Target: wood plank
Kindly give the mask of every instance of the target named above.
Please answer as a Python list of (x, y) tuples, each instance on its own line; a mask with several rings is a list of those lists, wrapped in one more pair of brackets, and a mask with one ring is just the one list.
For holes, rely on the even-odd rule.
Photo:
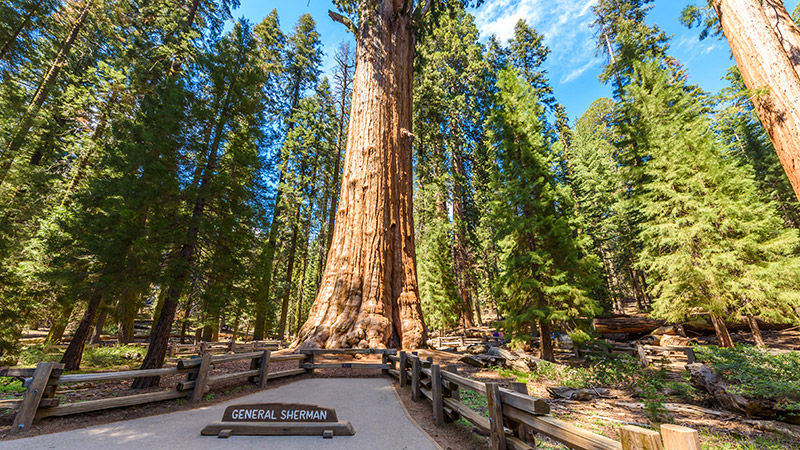
[(643, 346), (637, 343), (636, 348), (637, 352), (640, 362), (640, 363), (643, 367), (647, 367), (649, 366), (649, 362), (647, 358), (646, 352)]
[(664, 450), (700, 450), (701, 446), (697, 430), (690, 428), (676, 425), (666, 424), (661, 424), (661, 433), (663, 438)]
[(62, 376), (54, 383), (60, 385), (72, 383), (90, 382), (109, 381), (131, 379), (139, 377), (167, 375), (187, 372), (187, 370), (182, 370), (176, 367), (169, 368), (149, 369), (128, 371), (110, 372), (104, 372), (80, 374), (71, 374)]
[(303, 354), (289, 354), (285, 355), (275, 355), (271, 356), (270, 362), (277, 362), (295, 360), (303, 360), (307, 359), (307, 355)]
[(387, 355), (387, 357), (390, 361), (399, 362), (400, 360), (399, 356), (391, 355)]
[(36, 419), (41, 418), (55, 416), (62, 416), (114, 408), (130, 406), (185, 397), (188, 393), (175, 390), (162, 391), (118, 397), (61, 405), (53, 408), (41, 409), (36, 415)]
[(431, 368), (431, 383), (432, 399), (431, 397), (434, 420), (434, 424), (437, 426), (444, 426), (445, 420), (443, 406), (443, 391), (440, 366), (435, 364)]
[[(656, 431), (647, 429), (636, 426), (628, 425), (619, 428), (619, 433), (623, 450), (662, 450), (661, 435)], [(682, 447), (680, 450), (684, 450)]]
[(389, 369), (388, 372), (388, 374), (394, 377), (399, 379), (400, 377), (400, 371), (393, 369)]
[(478, 393), (485, 394), (486, 390), (484, 383), (477, 381), (449, 372), (443, 372), (442, 375), (444, 379), (452, 382), (463, 388), (466, 388), (474, 391)]
[(474, 425), (484, 431), (488, 433), (490, 424), (489, 419), (482, 416), (477, 412), (462, 403), (451, 398), (444, 398), (443, 401), (444, 405), (459, 412), (462, 416)]
[(326, 430), (332, 430), (335, 436), (350, 436), (356, 433), (349, 421), (340, 421), (338, 422), (310, 422), (306, 423), (288, 422), (267, 422), (263, 423), (253, 422), (214, 422), (206, 426), (201, 432), (202, 435), (216, 436), (223, 430), (231, 430), (231, 435), (262, 435), (266, 436), (281, 435), (299, 435), (322, 436)]
[(531, 427), (536, 431), (546, 435), (557, 441), (577, 450), (622, 450), (622, 446), (619, 442), (577, 427), (570, 423), (548, 416), (536, 416), (507, 405), (503, 405), (503, 412), (504, 415)]
[(285, 377), (298, 375), (306, 373), (306, 370), (302, 368), (293, 369), (281, 371), (270, 373), (267, 378), (270, 380)]
[(213, 356), (211, 360), (211, 364), (220, 364), (226, 362), (237, 361), (242, 360), (253, 359), (262, 355), (262, 351), (251, 351), (246, 353), (239, 353), (224, 355)]
[(4, 367), (0, 369), (0, 377), (32, 377), (36, 369), (34, 368), (10, 368)]
[(63, 368), (63, 364), (57, 364), (53, 362), (39, 362), (33, 374), (31, 385), (26, 390), (21, 405), (14, 418), (13, 424), (9, 434), (14, 435), (30, 430), (39, 405), (43, 397), (45, 388), (50, 380), (51, 374), (54, 368)]
[(212, 354), (207, 352), (202, 354), (201, 360), (196, 379), (193, 381), (195, 382), (193, 393), (190, 398), (190, 403), (195, 403), (200, 401), (204, 395), (209, 373), (211, 369), (211, 362)]
[[(17, 409), (22, 403), (22, 399), (4, 399), (0, 401), (0, 409)], [(42, 398), (39, 404), (39, 408), (45, 408), (57, 406), (60, 404), (60, 399), (46, 398)]]
[(388, 364), (368, 363), (317, 363), (319, 364), (304, 363), (299, 366), (306, 369), (338, 368), (379, 369), (390, 369), (392, 365)]
[(206, 381), (206, 384), (210, 385), (237, 379), (245, 377), (256, 376), (259, 374), (259, 369), (250, 370), (241, 372), (236, 372), (213, 376), (209, 376)]
[(493, 450), (506, 450), (507, 446), (504, 425), (502, 405), (502, 401), (500, 397), (499, 383), (485, 383), (486, 389), (486, 394), (490, 419), (490, 434), (491, 446)]
[(516, 408), (535, 415), (545, 415), (550, 413), (550, 408), (546, 401), (506, 389), (502, 388), (500, 390), (500, 397), (503, 404), (507, 404)]

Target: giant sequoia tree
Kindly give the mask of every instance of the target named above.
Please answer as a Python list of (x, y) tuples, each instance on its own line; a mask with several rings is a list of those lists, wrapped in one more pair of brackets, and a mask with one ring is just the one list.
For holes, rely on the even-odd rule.
[(402, 0), (336, 0), (336, 4), (347, 17), (331, 11), (331, 17), (347, 26), (356, 36), (357, 50), (351, 114), (339, 204), (325, 271), (315, 302), (295, 344), (307, 347), (379, 347), (390, 346), (417, 347), (424, 343), (426, 333), (421, 310), (417, 283), (412, 210), (412, 76), (415, 41), (414, 30), (431, 10), (431, 1), (417, 2)]
[[(705, 19), (706, 30), (701, 34), (701, 39), (711, 32), (717, 34), (721, 31), (725, 35), (747, 88), (762, 94), (754, 96), (754, 104), (759, 117), (770, 137), (796, 195), (800, 199), (800, 31), (780, 0), (746, 0), (742, 1), (720, 0), (708, 0), (708, 4), (716, 13), (719, 25), (713, 20)], [(700, 8), (690, 6), (684, 13), (684, 20), (689, 23), (701, 21)]]

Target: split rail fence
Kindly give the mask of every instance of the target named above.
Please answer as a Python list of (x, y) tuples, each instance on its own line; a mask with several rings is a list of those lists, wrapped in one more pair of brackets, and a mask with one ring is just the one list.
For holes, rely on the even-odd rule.
[[(45, 417), (69, 415), (181, 398), (186, 398), (191, 402), (198, 402), (213, 385), (239, 380), (255, 382), (260, 389), (265, 388), (268, 380), (303, 374), (309, 370), (299, 366), (308, 357), (303, 354), (271, 355), (271, 350), (220, 355), (205, 353), (192, 358), (180, 360), (176, 367), (125, 371), (63, 375), (63, 364), (51, 362), (39, 362), (36, 368), (18, 368), (0, 369), (0, 377), (22, 378), (26, 390), (22, 399), (0, 400), (0, 409), (16, 409), (11, 434), (17, 434), (29, 430), (34, 421)], [(59, 386), (70, 384), (125, 380), (145, 377), (171, 375), (186, 374), (186, 379), (177, 383), (172, 389), (65, 404), (60, 404), (60, 399), (55, 398)], [(242, 360), (251, 360), (250, 369), (217, 375), (211, 375), (214, 366), (222, 363)], [(270, 363), (297, 360), (298, 368), (276, 371), (269, 371)]]
[[(512, 390), (503, 388), (497, 383), (484, 383), (458, 375), (455, 365), (443, 369), (429, 358), (424, 360), (415, 354), (400, 352), (398, 356), (392, 355), (387, 356), (392, 367), (387, 373), (398, 379), (401, 388), (410, 384), (412, 399), (419, 400), (424, 397), (431, 401), (434, 421), (437, 426), (464, 418), (490, 437), (493, 449), (532, 450), (536, 448), (535, 434), (540, 433), (573, 449), (586, 450), (700, 450), (699, 438), (696, 430), (672, 425), (662, 425), (661, 433), (640, 427), (628, 426), (620, 428), (620, 442), (588, 431), (549, 415), (550, 407), (545, 401), (528, 395), (526, 383), (511, 383)], [(485, 417), (461, 401), (461, 393), (465, 388), (487, 397), (489, 417)]]
[(607, 353), (629, 354), (638, 358), (642, 366), (647, 367), (653, 363), (657, 363), (667, 360), (671, 366), (673, 365), (682, 370), (684, 365), (696, 362), (696, 357), (693, 348), (689, 346), (662, 346), (635, 344), (615, 343), (601, 343), (590, 346), (587, 350), (578, 350), (578, 356), (581, 354), (598, 354)]

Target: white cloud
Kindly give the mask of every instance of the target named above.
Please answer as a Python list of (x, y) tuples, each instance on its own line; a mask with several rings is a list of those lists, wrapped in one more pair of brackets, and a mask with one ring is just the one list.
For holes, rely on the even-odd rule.
[(599, 65), (600, 61), (595, 55), (595, 44), (594, 31), (589, 27), (593, 19), (591, 8), (598, 0), (488, 0), (475, 11), (476, 23), (483, 39), (495, 34), (503, 43), (513, 36), (515, 23), (520, 19), (525, 19), (528, 24), (544, 35), (544, 42), (551, 49), (546, 68), (558, 68), (551, 71), (551, 77), (561, 85), (574, 81), (594, 65)]

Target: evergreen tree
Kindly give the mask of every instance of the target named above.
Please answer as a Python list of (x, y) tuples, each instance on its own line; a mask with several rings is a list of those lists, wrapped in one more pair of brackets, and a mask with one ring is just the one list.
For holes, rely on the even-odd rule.
[(642, 63), (634, 63), (632, 81), (625, 89), (624, 115), (639, 118), (635, 127), (622, 127), (629, 138), (651, 157), (642, 168), (646, 181), (643, 186), (642, 200), (644, 219), (641, 230), (642, 251), (637, 264), (647, 269), (653, 280), (653, 314), (673, 322), (684, 320), (696, 307), (710, 313), (721, 346), (733, 346), (723, 319), (733, 314), (745, 303), (748, 310), (772, 311), (774, 316), (792, 317), (792, 303), (786, 301), (791, 295), (775, 295), (780, 290), (793, 290), (796, 278), (798, 238), (796, 230), (784, 228), (773, 204), (760, 198), (752, 172), (724, 154), (724, 149), (711, 131), (709, 120), (700, 101), (687, 92), (684, 81), (671, 70), (660, 66), (659, 61), (652, 60)]
[(549, 164), (548, 147), (542, 136), (542, 124), (538, 119), (543, 112), (533, 88), (522, 80), (518, 72), (508, 69), (500, 73), (498, 82), (499, 92), (496, 109), (492, 112), (492, 128), (494, 135), (498, 168), (492, 183), (496, 198), (492, 213), (497, 226), (497, 238), (501, 251), (501, 271), (497, 281), (503, 292), (502, 306), (506, 316), (502, 326), (515, 336), (527, 339), (532, 326), (539, 326), (541, 358), (554, 362), (553, 346), (550, 334), (556, 324), (597, 312), (596, 302), (587, 296), (587, 289), (591, 286), (597, 262), (594, 258), (582, 254), (570, 224), (571, 209), (569, 196), (555, 180)]

